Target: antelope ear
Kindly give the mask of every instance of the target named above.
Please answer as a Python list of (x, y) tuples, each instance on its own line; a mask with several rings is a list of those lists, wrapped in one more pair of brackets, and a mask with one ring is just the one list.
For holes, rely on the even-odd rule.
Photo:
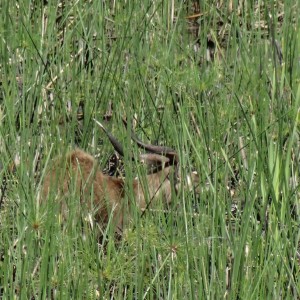
[(192, 171), (187, 177), (188, 187), (191, 191), (192, 188), (198, 194), (202, 193), (201, 192), (200, 183), (200, 179), (199, 175), (196, 171)]
[(170, 159), (164, 156), (158, 154), (152, 153), (148, 153), (144, 154), (141, 154), (139, 157), (139, 161), (146, 165), (148, 170), (148, 173), (155, 173), (163, 169), (170, 161)]

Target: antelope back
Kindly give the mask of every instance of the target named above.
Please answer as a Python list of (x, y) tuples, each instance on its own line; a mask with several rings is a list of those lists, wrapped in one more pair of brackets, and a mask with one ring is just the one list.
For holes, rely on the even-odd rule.
[(57, 157), (54, 161), (44, 180), (42, 190), (42, 199), (46, 199), (50, 197), (56, 197), (60, 203), (63, 217), (64, 219), (68, 214), (68, 206), (67, 202), (71, 192), (75, 192), (75, 198), (79, 199), (79, 204), (84, 206), (84, 210), (93, 208), (95, 212), (94, 215), (96, 221), (102, 224), (107, 224), (111, 212), (113, 209), (113, 218), (117, 226), (121, 225), (123, 218), (120, 210), (121, 206), (121, 201), (124, 196), (124, 184), (123, 180), (104, 175), (99, 169), (96, 160), (89, 154), (79, 149), (68, 152), (65, 156)]

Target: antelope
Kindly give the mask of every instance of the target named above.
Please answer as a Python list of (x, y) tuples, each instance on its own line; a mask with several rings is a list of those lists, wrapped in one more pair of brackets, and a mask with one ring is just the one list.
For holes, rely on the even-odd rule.
[[(112, 213), (112, 222), (116, 227), (118, 232), (122, 232), (124, 215), (124, 204), (126, 193), (125, 182), (126, 178), (118, 178), (107, 175), (100, 171), (96, 160), (91, 155), (80, 149), (77, 148), (67, 153), (65, 156), (54, 159), (52, 166), (46, 175), (42, 187), (42, 198), (47, 199), (52, 191), (59, 198), (68, 195), (71, 183), (75, 184), (75, 193), (80, 195), (80, 201), (81, 205), (87, 205), (87, 210), (94, 208), (94, 217), (96, 222), (102, 225), (106, 225)], [(152, 206), (159, 198), (166, 204), (170, 203), (172, 196), (172, 190), (177, 191), (180, 183), (180, 174), (178, 167), (178, 154), (172, 148), (142, 143), (131, 130), (131, 138), (138, 146), (149, 152), (140, 155), (139, 160), (150, 168), (145, 180), (147, 187), (137, 178), (133, 179), (131, 185), (137, 207), (143, 211), (151, 204)], [(114, 136), (99, 122), (94, 120), (103, 130), (109, 139), (115, 150), (122, 156), (124, 156), (123, 148)], [(197, 181), (197, 174), (192, 173), (188, 181), (189, 185)], [(61, 204), (62, 213), (65, 217), (67, 210), (67, 206), (63, 198)]]

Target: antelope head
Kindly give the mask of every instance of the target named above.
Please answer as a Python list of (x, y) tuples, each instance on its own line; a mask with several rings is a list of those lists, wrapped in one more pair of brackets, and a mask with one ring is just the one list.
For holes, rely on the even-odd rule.
[[(177, 193), (182, 184), (182, 178), (179, 166), (179, 158), (177, 153), (173, 148), (143, 143), (134, 133), (131, 129), (131, 138), (137, 145), (139, 147), (147, 151), (148, 153), (140, 154), (138, 160), (147, 166), (146, 186), (144, 186), (139, 178), (134, 179), (133, 184), (134, 195), (137, 205), (143, 210), (158, 199), (162, 199), (166, 203), (170, 203), (172, 196), (172, 191)], [(96, 120), (94, 120), (103, 130), (105, 132), (114, 148), (121, 156), (124, 156), (124, 152), (122, 146), (116, 139), (101, 123)], [(199, 192), (197, 185), (199, 182), (199, 178), (197, 172), (193, 172), (187, 176), (186, 181), (189, 190), (196, 188), (195, 191)], [(123, 120), (126, 127), (127, 125), (126, 120)], [(133, 156), (130, 157), (134, 160)]]

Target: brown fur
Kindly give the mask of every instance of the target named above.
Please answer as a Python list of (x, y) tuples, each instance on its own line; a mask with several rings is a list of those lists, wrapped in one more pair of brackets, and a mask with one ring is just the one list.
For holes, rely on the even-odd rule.
[[(44, 180), (42, 188), (42, 199), (47, 199), (50, 194), (57, 197), (61, 203), (62, 214), (65, 218), (67, 214), (67, 207), (64, 199), (70, 191), (73, 183), (76, 187), (75, 191), (80, 197), (81, 205), (87, 205), (88, 209), (92, 207), (95, 209), (95, 220), (101, 224), (107, 224), (112, 209), (113, 211), (113, 222), (120, 230), (123, 226), (124, 206), (123, 200), (125, 196), (124, 183), (123, 179), (116, 178), (105, 175), (99, 170), (96, 160), (89, 154), (79, 149), (76, 149), (66, 154), (66, 156), (56, 158), (53, 163)], [(168, 203), (171, 199), (171, 184), (168, 176), (174, 166), (169, 166), (164, 169), (163, 165), (161, 170), (153, 174), (147, 175), (147, 185), (145, 188), (138, 179), (135, 179), (132, 186), (136, 203), (139, 208), (143, 210), (147, 205), (147, 200), (152, 202), (161, 197)], [(147, 199), (145, 195), (150, 195)]]

